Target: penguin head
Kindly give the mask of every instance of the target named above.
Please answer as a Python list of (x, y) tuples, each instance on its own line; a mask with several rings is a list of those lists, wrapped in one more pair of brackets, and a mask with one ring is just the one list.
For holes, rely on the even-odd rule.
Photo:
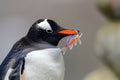
[(33, 24), (29, 30), (27, 35), (28, 39), (29, 39), (35, 42), (39, 42), (40, 43), (42, 41), (44, 41), (52, 45), (53, 45), (57, 46), (60, 40), (64, 37), (76, 34), (80, 33), (79, 32), (79, 31), (72, 29), (66, 29), (58, 25), (55, 21), (48, 19), (40, 19), (38, 20)]

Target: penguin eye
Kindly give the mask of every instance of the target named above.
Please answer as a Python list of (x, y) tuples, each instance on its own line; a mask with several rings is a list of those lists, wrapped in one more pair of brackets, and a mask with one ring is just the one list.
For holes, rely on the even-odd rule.
[(47, 33), (53, 33), (53, 30), (46, 30)]

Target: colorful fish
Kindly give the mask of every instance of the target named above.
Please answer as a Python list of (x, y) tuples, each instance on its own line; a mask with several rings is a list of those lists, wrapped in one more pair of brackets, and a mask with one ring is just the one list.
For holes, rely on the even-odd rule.
[(67, 39), (65, 47), (63, 47), (63, 51), (65, 55), (65, 53), (69, 48), (71, 50), (75, 44), (76, 46), (78, 41), (80, 45), (81, 44), (81, 40), (80, 39), (82, 35), (82, 32), (81, 34), (73, 35), (72, 35)]

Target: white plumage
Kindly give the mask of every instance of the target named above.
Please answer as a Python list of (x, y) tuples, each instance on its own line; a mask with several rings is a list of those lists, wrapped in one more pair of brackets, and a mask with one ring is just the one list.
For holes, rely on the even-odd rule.
[(33, 51), (29, 53), (28, 54), (25, 58), (25, 64), (26, 62), (24, 73), (26, 80), (64, 80), (64, 63), (63, 56), (61, 50), (62, 49), (56, 48), (48, 48), (50, 49), (45, 49), (41, 50)]
[(50, 25), (47, 21), (47, 19), (44, 20), (44, 21), (37, 24), (39, 28), (40, 28), (44, 30), (52, 30), (51, 26)]

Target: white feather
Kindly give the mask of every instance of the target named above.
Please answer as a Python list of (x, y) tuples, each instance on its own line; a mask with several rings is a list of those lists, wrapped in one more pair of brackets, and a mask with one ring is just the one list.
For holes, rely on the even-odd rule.
[(9, 80), (9, 77), (11, 73), (13, 70), (12, 68), (9, 68), (4, 79), (5, 80)]
[(63, 56), (61, 52), (61, 49), (57, 48), (49, 48), (51, 49), (47, 49), (41, 50), (33, 51), (29, 53), (28, 54), (25, 59), (25, 64), (26, 62), (25, 66), (24, 75), (25, 73), (26, 80), (64, 80), (64, 63)]
[(42, 22), (37, 24), (39, 28), (46, 30), (52, 30), (51, 26), (50, 25), (47, 21), (47, 19), (46, 19)]

